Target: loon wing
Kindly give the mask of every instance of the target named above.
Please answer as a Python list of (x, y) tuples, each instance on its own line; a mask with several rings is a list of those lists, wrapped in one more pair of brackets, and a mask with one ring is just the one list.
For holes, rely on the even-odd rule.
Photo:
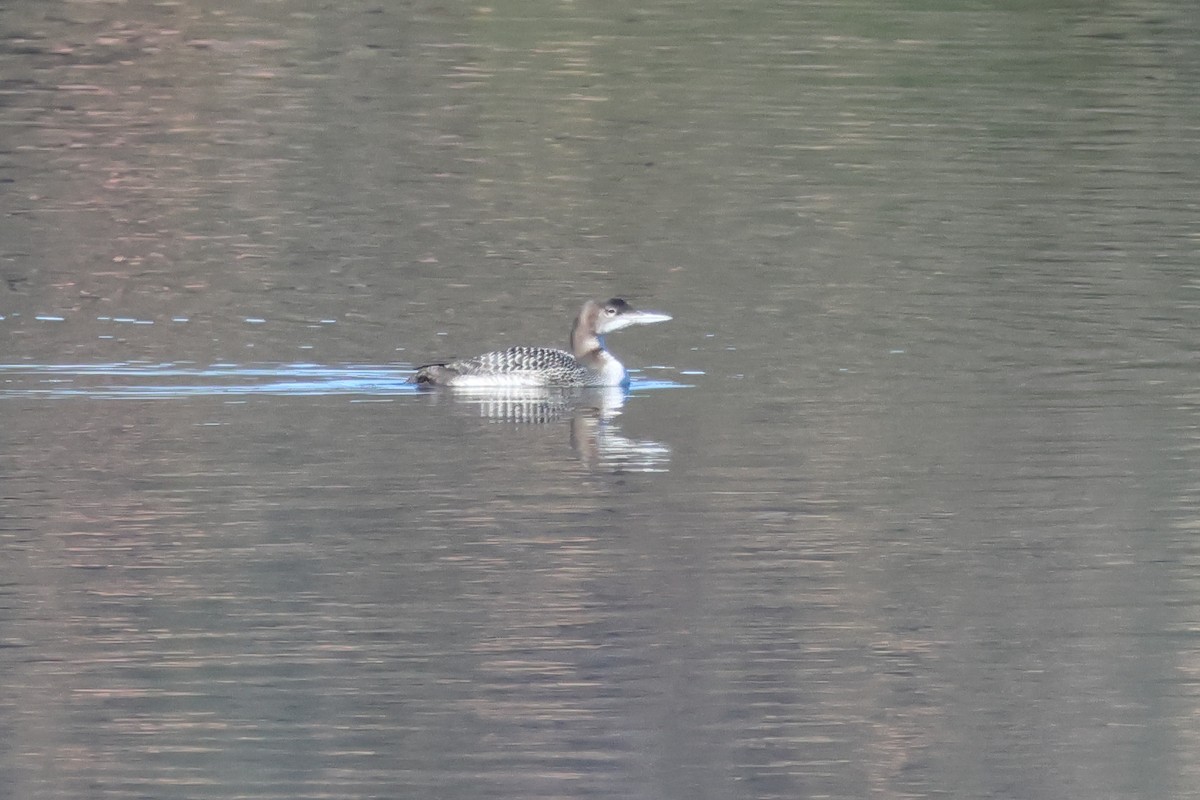
[(580, 385), (584, 370), (572, 355), (559, 349), (538, 347), (513, 347), (506, 350), (489, 352), (473, 358), (422, 366), (410, 380), (418, 385), (535, 386), (560, 385)]
[(553, 348), (519, 346), (500, 351), (490, 352), (465, 361), (453, 362), (452, 366), (465, 368), (463, 374), (484, 374), (524, 372), (553, 372), (565, 370), (579, 370), (579, 365), (575, 358), (565, 351)]

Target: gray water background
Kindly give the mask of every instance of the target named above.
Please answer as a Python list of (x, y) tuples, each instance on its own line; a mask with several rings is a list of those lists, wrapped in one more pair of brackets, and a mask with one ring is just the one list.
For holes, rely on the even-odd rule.
[[(130, 3), (16, 2), (0, 9), (0, 788), (13, 798), (803, 798), (1200, 798), (1200, 394), (1197, 390), (1200, 217), (1200, 16), (1192, 2), (621, 3)], [(675, 321), (610, 337), (638, 382), (619, 408), (413, 394), (402, 383), (413, 364), (518, 343), (561, 345), (580, 301), (615, 295), (674, 314)]]

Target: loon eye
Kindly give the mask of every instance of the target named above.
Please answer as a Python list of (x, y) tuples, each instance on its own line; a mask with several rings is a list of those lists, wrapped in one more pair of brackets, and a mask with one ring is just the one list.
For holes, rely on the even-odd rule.
[(607, 316), (613, 316), (616, 314), (616, 310), (613, 306), (609, 306), (605, 308), (605, 312)]

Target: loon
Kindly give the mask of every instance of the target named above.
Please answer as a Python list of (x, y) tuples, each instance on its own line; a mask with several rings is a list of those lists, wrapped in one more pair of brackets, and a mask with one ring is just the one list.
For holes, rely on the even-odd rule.
[(622, 299), (614, 298), (604, 302), (587, 300), (573, 322), (570, 338), (570, 352), (552, 348), (521, 346), (487, 353), (473, 358), (421, 366), (409, 381), (420, 386), (445, 386), (471, 388), (535, 387), (623, 387), (628, 385), (629, 377), (623, 365), (605, 349), (603, 335), (629, 326), (668, 321), (672, 317), (660, 312), (634, 310)]

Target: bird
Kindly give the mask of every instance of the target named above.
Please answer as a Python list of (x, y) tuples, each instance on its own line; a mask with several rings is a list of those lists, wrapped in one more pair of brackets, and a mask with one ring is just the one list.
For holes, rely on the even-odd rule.
[(554, 348), (521, 346), (490, 352), (471, 358), (420, 366), (408, 381), (424, 388), (444, 386), (466, 388), (553, 387), (626, 387), (630, 383), (627, 369), (605, 348), (604, 335), (627, 327), (668, 321), (673, 318), (663, 312), (636, 310), (620, 297), (605, 301), (587, 300), (572, 323), (569, 351)]

